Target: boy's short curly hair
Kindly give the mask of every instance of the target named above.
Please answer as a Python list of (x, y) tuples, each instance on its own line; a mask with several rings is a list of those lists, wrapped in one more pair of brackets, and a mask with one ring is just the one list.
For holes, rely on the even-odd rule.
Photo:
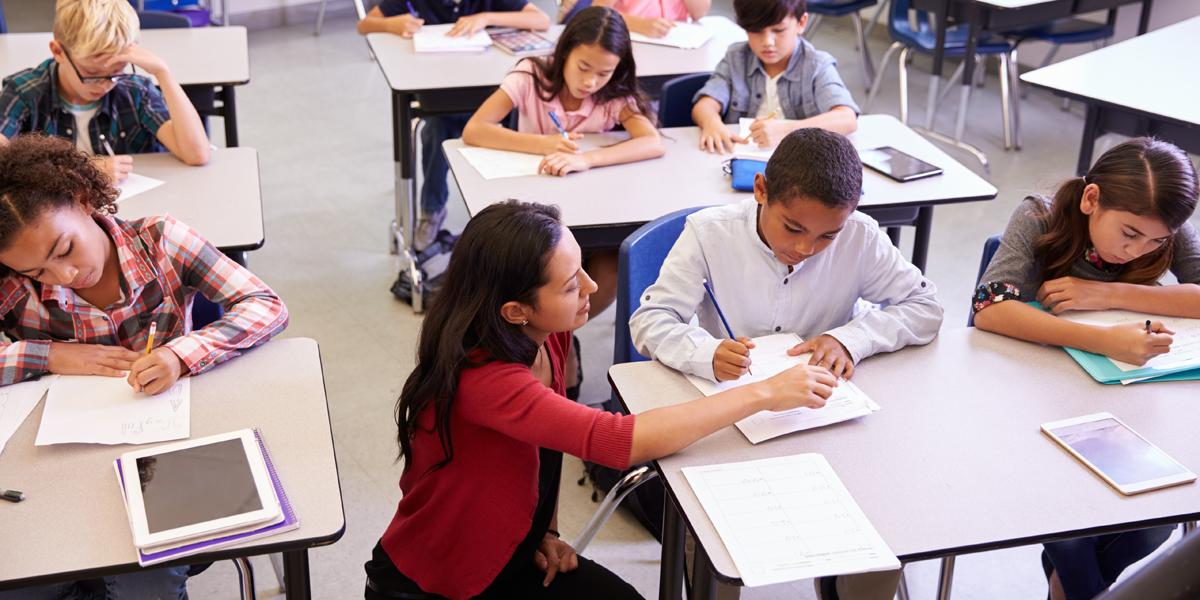
[(57, 0), (53, 31), (53, 38), (76, 59), (100, 54), (120, 52), (140, 39), (140, 22), (135, 10), (128, 0)]
[(856, 148), (845, 136), (820, 128), (802, 128), (789, 133), (781, 142), (769, 160), (765, 170), (767, 201), (788, 203), (797, 198), (811, 198), (830, 208), (857, 207), (862, 191), (862, 164)]
[(734, 0), (733, 5), (737, 24), (745, 30), (753, 33), (758, 32), (782, 22), (790, 13), (799, 21), (807, 11), (807, 0)]
[[(95, 211), (105, 214), (114, 214), (117, 209), (115, 203), (118, 193), (107, 174), (82, 151), (78, 151), (69, 140), (32, 133), (19, 136), (0, 146), (0, 251), (7, 250), (24, 227), (35, 222), (48, 210), (65, 208), (79, 202)], [(0, 267), (0, 275), (9, 269)]]

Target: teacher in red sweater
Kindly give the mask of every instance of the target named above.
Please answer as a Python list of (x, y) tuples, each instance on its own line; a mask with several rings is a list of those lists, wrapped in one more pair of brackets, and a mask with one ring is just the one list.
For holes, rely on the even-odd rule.
[(637, 415), (617, 415), (584, 406), (564, 398), (564, 366), (572, 331), (587, 323), (590, 294), (598, 288), (581, 267), (581, 250), (554, 207), (511, 200), (485, 208), (467, 224), (452, 256), (441, 291), (429, 308), (420, 333), (416, 367), (406, 381), (396, 408), (399, 444), (406, 467), (399, 483), (404, 495), (394, 517), (365, 567), (368, 576), (365, 597), (369, 600), (401, 599), (544, 598), (615, 600), (641, 597), (634, 588), (606, 569), (578, 555), (558, 536), (556, 515), (562, 452), (618, 469), (670, 454), (757, 411), (823, 406), (836, 381), (826, 368), (801, 365), (770, 379), (677, 406), (656, 409)]

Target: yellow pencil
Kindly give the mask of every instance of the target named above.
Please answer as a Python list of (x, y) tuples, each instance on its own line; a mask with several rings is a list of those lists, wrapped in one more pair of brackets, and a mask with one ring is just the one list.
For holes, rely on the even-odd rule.
[(152, 350), (156, 331), (156, 322), (152, 322), (150, 328), (146, 350), (146, 355), (148, 356)]
[(765, 119), (768, 120), (773, 119), (777, 112), (777, 110), (769, 114)]

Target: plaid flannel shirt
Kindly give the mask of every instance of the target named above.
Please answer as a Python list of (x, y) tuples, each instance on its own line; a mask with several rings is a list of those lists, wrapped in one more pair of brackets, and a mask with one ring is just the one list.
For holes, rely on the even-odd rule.
[[(99, 154), (104, 147), (99, 136), (103, 133), (116, 154), (162, 152), (166, 149), (157, 139), (157, 130), (171, 118), (164, 99), (146, 76), (137, 75), (120, 82), (101, 99), (101, 105), (88, 125), (91, 147)], [(40, 132), (75, 141), (78, 134), (74, 115), (65, 109), (57, 88), (58, 66), (54, 59), (49, 59), (37, 67), (24, 70), (5, 78), (0, 93), (0, 134), (10, 139), (21, 133)]]
[[(0, 344), (0, 386), (25, 381), (45, 373), (51, 341), (120, 346), (139, 352), (145, 351), (150, 321), (157, 323), (156, 339), (180, 357), (194, 375), (239, 355), (239, 350), (262, 344), (287, 327), (288, 313), (281, 299), (257, 277), (225, 256), (191, 228), (166, 214), (127, 222), (97, 213), (93, 218), (115, 242), (121, 273), (120, 287), (124, 298), (103, 310), (79, 301), (71, 288), (41, 284), (28, 277), (12, 273), (0, 280), (0, 329), (17, 342)], [(192, 331), (191, 306), (198, 292), (227, 310), (222, 318), (198, 331)]]

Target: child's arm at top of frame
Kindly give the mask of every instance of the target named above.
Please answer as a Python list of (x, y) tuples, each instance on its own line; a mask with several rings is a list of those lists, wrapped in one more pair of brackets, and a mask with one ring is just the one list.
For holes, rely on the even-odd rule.
[(392, 33), (410, 39), (420, 28), (425, 21), (415, 17), (409, 13), (405, 13), (386, 18), (378, 6), (374, 6), (363, 19), (358, 22), (357, 31), (362, 35), (379, 32)]
[[(676, 26), (675, 22), (669, 19), (658, 17), (643, 17), (618, 10), (630, 32), (636, 32), (651, 38), (661, 38), (668, 34), (671, 29)], [(617, 0), (594, 0), (591, 5), (614, 8)], [(710, 5), (712, 0), (696, 0)], [(692, 12), (690, 5), (688, 13)]]
[(522, 9), (514, 11), (483, 12), (464, 16), (458, 19), (451, 31), (446, 34), (451, 37), (469, 36), (489, 26), (508, 27), (512, 28), (545, 31), (549, 29), (551, 25), (550, 17), (532, 3), (527, 3)]
[(170, 119), (158, 127), (156, 137), (169, 151), (188, 165), (197, 166), (207, 164), (211, 153), (211, 146), (202, 122), (196, 110), (164, 60), (135, 43), (110, 58), (107, 63), (110, 67), (125, 63), (130, 63), (144, 70), (156, 78), (168, 111)]
[(539, 166), (539, 172), (560, 176), (573, 172), (581, 172), (596, 167), (601, 167), (634, 162), (660, 157), (665, 154), (665, 145), (650, 119), (634, 110), (635, 105), (628, 103), (621, 110), (618, 118), (631, 137), (629, 140), (607, 147), (581, 153), (565, 152), (559, 151), (545, 157)]
[[(514, 102), (502, 88), (491, 95), (470, 119), (464, 129), (462, 139), (468, 145), (533, 154), (549, 155), (558, 152), (578, 152), (578, 145), (572, 141), (566, 140), (559, 134), (543, 135), (516, 132), (499, 125), (511, 112), (515, 106)], [(583, 138), (582, 134), (569, 134), (572, 140)]]

